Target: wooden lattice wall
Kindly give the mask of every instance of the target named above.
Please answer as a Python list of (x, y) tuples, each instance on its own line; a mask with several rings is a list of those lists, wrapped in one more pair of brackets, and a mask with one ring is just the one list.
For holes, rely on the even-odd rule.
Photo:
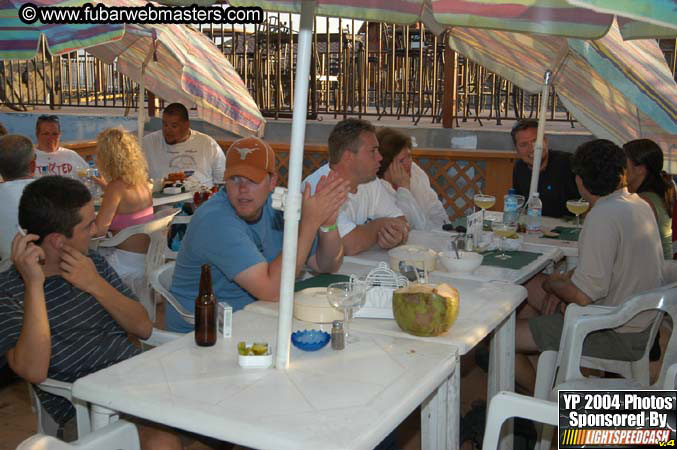
[[(496, 195), (497, 201), (493, 210), (502, 210), (502, 202), (503, 196), (511, 186), (512, 168), (515, 156), (513, 152), (499, 151), (417, 149), (412, 152), (415, 162), (425, 170), (429, 177), (432, 185), (452, 219), (469, 213), (473, 205), (472, 199), (475, 193), (481, 192)], [(303, 174), (304, 178), (327, 162), (328, 154), (326, 145), (309, 144), (304, 147)], [(289, 143), (271, 143), (278, 159), (279, 184), (286, 185), (289, 162)], [(88, 157), (95, 153), (95, 142), (83, 142), (66, 146)], [(225, 151), (232, 141), (218, 141)]]

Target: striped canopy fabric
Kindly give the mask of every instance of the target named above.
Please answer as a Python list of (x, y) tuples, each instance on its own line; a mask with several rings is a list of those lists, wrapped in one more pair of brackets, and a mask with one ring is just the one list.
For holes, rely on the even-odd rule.
[[(207, 37), (185, 25), (118, 25), (119, 35), (112, 41), (108, 34), (97, 40), (93, 28), (78, 29), (75, 25), (58, 25), (46, 26), (38, 22), (22, 27), (25, 33), (10, 26), (19, 21), (15, 8), (13, 21), (3, 19), (10, 16), (7, 0), (1, 0), (5, 14), (0, 24), (0, 58), (23, 59), (34, 57), (41, 35), (44, 31), (48, 44), (51, 36), (55, 39), (49, 44), (50, 50), (57, 54), (83, 48), (93, 55), (109, 64), (116, 64), (119, 71), (137, 82), (143, 80), (147, 89), (167, 102), (180, 102), (189, 107), (197, 107), (198, 117), (224, 129), (240, 135), (263, 135), (265, 122), (258, 108), (239, 75), (225, 57)], [(142, 6), (147, 3), (142, 0), (105, 0), (107, 6)], [(48, 3), (43, 0), (41, 5), (75, 6), (86, 2), (82, 0), (78, 2)], [(66, 37), (74, 33), (80, 40), (67, 41)], [(12, 51), (12, 46), (24, 49), (17, 53)], [(86, 42), (79, 38), (90, 37)], [(142, 76), (144, 61), (146, 65)]]
[[(116, 62), (118, 70), (136, 81), (141, 80), (143, 63), (148, 60), (143, 75), (145, 87), (159, 97), (169, 102), (180, 102), (189, 107), (197, 106), (198, 116), (206, 121), (239, 135), (263, 135), (265, 122), (258, 108), (239, 75), (225, 57), (208, 38), (201, 33), (184, 25), (127, 25), (126, 33), (121, 40), (89, 48), (87, 52), (108, 63)], [(123, 0), (127, 3), (133, 0)]]
[[(32, 24), (25, 24), (18, 18), (18, 9), (25, 2), (9, 0), (0, 0), (0, 60), (18, 60), (29, 59), (35, 56), (43, 36), (49, 51), (53, 56), (89, 47), (107, 42), (121, 39), (124, 33), (125, 24), (43, 24), (39, 21)], [(85, 2), (41, 0), (30, 0), (37, 6), (74, 6)]]
[(619, 16), (619, 26), (622, 34), (627, 40), (627, 35), (647, 38), (652, 37), (677, 37), (677, 0), (653, 0), (649, 1), (631, 0), (567, 0), (571, 5), (588, 8), (595, 11)]
[(531, 93), (539, 92), (543, 84), (543, 75), (546, 70), (552, 70), (554, 74), (552, 82), (561, 101), (579, 122), (599, 138), (607, 138), (619, 144), (642, 137), (677, 135), (677, 86), (655, 40), (623, 41), (616, 25), (603, 38), (592, 41), (570, 39), (559, 37), (465, 28), (452, 28), (449, 41), (451, 47)]
[[(408, 24), (421, 20), (431, 29), (441, 31), (444, 26), (456, 26), (502, 30), (506, 31), (554, 35), (582, 39), (597, 39), (606, 34), (614, 20), (614, 15), (595, 11), (586, 6), (576, 6), (580, 3), (596, 2), (605, 3), (605, 0), (383, 0), (316, 0), (316, 15)], [(673, 20), (673, 28), (666, 28), (638, 19), (620, 18), (621, 30), (624, 39), (633, 39), (653, 37), (677, 37), (677, 32), (674, 28), (677, 20)], [(257, 6), (269, 11), (300, 13), (302, 0), (229, 0), (229, 4), (236, 6)], [(189, 4), (192, 0), (170, 0), (174, 4)], [(622, 3), (652, 3), (636, 0), (617, 0)], [(660, 0), (659, 3), (675, 3), (677, 0)], [(613, 4), (616, 0), (606, 0)]]
[[(416, 23), (422, 17), (424, 4), (430, 0), (316, 0), (315, 15), (365, 20), (409, 24)], [(229, 0), (229, 4), (233, 6), (257, 6), (269, 11), (301, 13), (302, 0)]]
[[(431, 0), (434, 20), (447, 25), (555, 35), (581, 39), (596, 39), (602, 37), (609, 29), (614, 19), (611, 9), (590, 8), (588, 3), (631, 4), (641, 10), (646, 5), (655, 3), (662, 4), (661, 8), (656, 7), (656, 11), (672, 17), (672, 29), (655, 25), (639, 14), (627, 17), (621, 17), (618, 21), (623, 39), (627, 40), (654, 37), (677, 37), (677, 6), (677, 0), (661, 0), (654, 2), (634, 0), (448, 0)], [(672, 4), (673, 9), (669, 12), (668, 3)]]

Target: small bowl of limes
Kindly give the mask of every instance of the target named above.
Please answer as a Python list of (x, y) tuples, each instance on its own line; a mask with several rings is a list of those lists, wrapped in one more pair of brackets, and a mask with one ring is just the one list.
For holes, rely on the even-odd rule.
[(253, 342), (253, 343), (242, 341), (238, 343), (238, 364), (244, 368), (267, 368), (272, 366), (272, 352), (270, 346), (265, 342)]

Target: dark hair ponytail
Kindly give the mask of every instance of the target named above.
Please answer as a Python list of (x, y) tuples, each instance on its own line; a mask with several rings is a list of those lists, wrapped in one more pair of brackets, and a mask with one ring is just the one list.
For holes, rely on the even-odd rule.
[(637, 190), (637, 193), (646, 192), (654, 192), (662, 198), (666, 209), (669, 216), (672, 217), (673, 208), (675, 199), (675, 186), (669, 174), (662, 170), (663, 166), (663, 153), (660, 147), (653, 141), (649, 139), (639, 139), (630, 141), (623, 146), (627, 157), (636, 165), (643, 165), (646, 169), (646, 175), (643, 181)]

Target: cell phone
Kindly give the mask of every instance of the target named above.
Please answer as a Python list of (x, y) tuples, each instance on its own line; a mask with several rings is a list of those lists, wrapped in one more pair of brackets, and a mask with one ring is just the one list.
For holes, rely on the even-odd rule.
[[(27, 234), (27, 233), (18, 223), (16, 226), (16, 227), (20, 235), (21, 234), (24, 238)], [(45, 260), (44, 258), (40, 258), (39, 257), (38, 262), (40, 265), (44, 265), (45, 264)]]

